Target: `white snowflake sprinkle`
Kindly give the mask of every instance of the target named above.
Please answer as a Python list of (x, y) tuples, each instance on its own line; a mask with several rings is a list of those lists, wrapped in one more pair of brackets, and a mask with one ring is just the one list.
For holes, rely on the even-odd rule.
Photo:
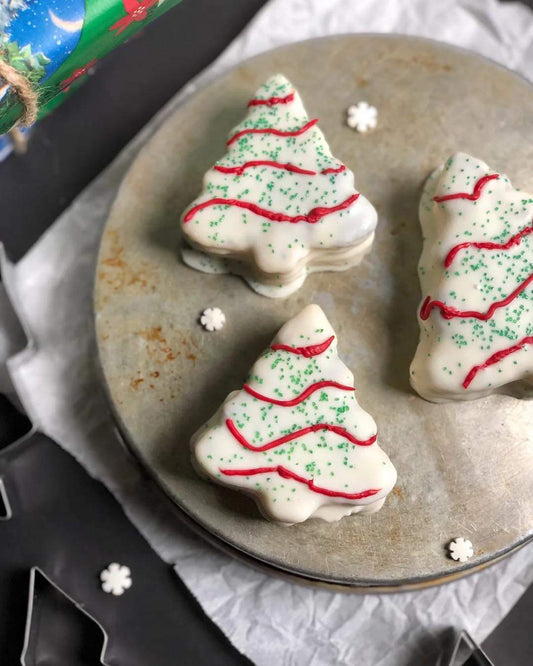
[(200, 320), (201, 325), (208, 331), (213, 332), (222, 329), (225, 323), (226, 319), (224, 314), (221, 309), (216, 307), (205, 309), (202, 314)]
[(448, 547), (449, 552), (452, 559), (456, 561), (462, 562), (466, 562), (473, 554), (473, 548), (472, 543), (468, 540), (460, 537), (451, 541)]
[(377, 117), (378, 113), (376, 107), (369, 105), (367, 102), (363, 101), (351, 106), (347, 110), (347, 123), (349, 127), (361, 133), (365, 133), (370, 129), (374, 129), (377, 125)]
[(127, 566), (123, 566), (116, 563), (112, 563), (100, 573), (100, 578), (102, 582), (101, 586), (103, 591), (118, 596), (123, 594), (125, 590), (129, 589), (132, 585), (131, 571)]

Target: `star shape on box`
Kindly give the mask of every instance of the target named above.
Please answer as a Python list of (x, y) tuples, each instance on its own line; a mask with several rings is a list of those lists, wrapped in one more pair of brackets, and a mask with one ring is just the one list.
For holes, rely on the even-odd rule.
[(225, 323), (226, 319), (224, 314), (222, 310), (218, 307), (214, 307), (205, 309), (202, 314), (200, 320), (201, 325), (209, 332), (217, 331), (222, 329)]
[(377, 117), (378, 113), (376, 107), (369, 105), (366, 101), (362, 101), (355, 105), (351, 105), (347, 110), (347, 123), (349, 127), (361, 133), (365, 133), (370, 129), (374, 129), (377, 125)]
[(129, 589), (132, 585), (131, 571), (130, 571), (129, 567), (121, 565), (117, 563), (112, 563), (100, 573), (100, 579), (102, 583), (101, 587), (104, 592), (118, 596), (122, 595), (125, 590)]
[(466, 562), (469, 558), (473, 556), (473, 548), (472, 543), (468, 540), (460, 537), (453, 540), (449, 543), (448, 548), (451, 558), (456, 561), (462, 562)]

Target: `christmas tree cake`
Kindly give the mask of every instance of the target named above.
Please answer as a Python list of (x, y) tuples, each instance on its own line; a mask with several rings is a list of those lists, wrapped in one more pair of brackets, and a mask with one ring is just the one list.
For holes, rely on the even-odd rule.
[(279, 522), (293, 524), (316, 516), (331, 521), (355, 513), (371, 513), (380, 509), (396, 481), (396, 470), (377, 443), (376, 425), (372, 417), (361, 408), (356, 400), (353, 374), (338, 357), (336, 334), (318, 305), (310, 305), (282, 327), (271, 344), (257, 360), (241, 390), (232, 392), (212, 418), (192, 438), (193, 462), (200, 473), (217, 482), (245, 492), (253, 497), (266, 517)]
[(422, 397), (435, 402), (478, 398), (499, 390), (527, 395), (533, 387), (533, 196), (515, 189), (507, 177), (492, 170), (486, 163), (459, 152), (430, 176), (423, 191), (419, 211), (424, 240), (419, 266), (419, 273), (423, 300), (419, 309), (420, 341), (410, 371), (411, 384)]
[(371, 247), (377, 220), (375, 208), (355, 189), (353, 173), (332, 155), (316, 120), (308, 117), (298, 93), (283, 75), (275, 75), (261, 86), (249, 103), (247, 116), (229, 135), (226, 154), (205, 174), (202, 193), (185, 211), (181, 220), (182, 231), (187, 244), (182, 253), (185, 263), (204, 272), (229, 272), (242, 275), (257, 292), (270, 297), (283, 297), (297, 290), (311, 271), (344, 270), (358, 264)]

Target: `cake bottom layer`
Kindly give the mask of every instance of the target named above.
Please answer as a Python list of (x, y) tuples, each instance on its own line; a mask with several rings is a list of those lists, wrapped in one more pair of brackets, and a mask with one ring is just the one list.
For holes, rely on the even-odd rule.
[(186, 265), (203, 272), (213, 274), (234, 274), (243, 278), (253, 290), (261, 295), (271, 298), (284, 298), (297, 291), (303, 284), (309, 273), (324, 271), (343, 271), (358, 265), (370, 250), (374, 239), (374, 231), (356, 245), (341, 249), (312, 251), (292, 270), (286, 273), (271, 274), (260, 270), (256, 265), (251, 263), (248, 254), (238, 254), (208, 253), (185, 244), (181, 250), (182, 259)]

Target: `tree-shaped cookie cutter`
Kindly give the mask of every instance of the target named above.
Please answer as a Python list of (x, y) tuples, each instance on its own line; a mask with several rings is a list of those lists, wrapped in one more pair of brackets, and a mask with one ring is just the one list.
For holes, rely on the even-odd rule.
[(99, 658), (99, 663), (103, 666), (109, 666), (109, 662), (106, 661), (106, 655), (108, 640), (108, 636), (103, 626), (91, 615), (74, 599), (63, 590), (48, 576), (39, 567), (33, 566), (30, 571), (30, 576), (29, 591), (27, 613), (23, 647), (21, 655), (21, 662), (22, 666), (32, 666), (34, 662), (31, 651), (36, 629), (35, 614), (37, 605), (36, 601), (38, 597), (37, 588), (40, 584), (44, 583), (50, 586), (61, 595), (61, 597), (77, 609), (83, 616), (94, 624), (96, 629), (101, 633), (102, 639), (102, 646)]

